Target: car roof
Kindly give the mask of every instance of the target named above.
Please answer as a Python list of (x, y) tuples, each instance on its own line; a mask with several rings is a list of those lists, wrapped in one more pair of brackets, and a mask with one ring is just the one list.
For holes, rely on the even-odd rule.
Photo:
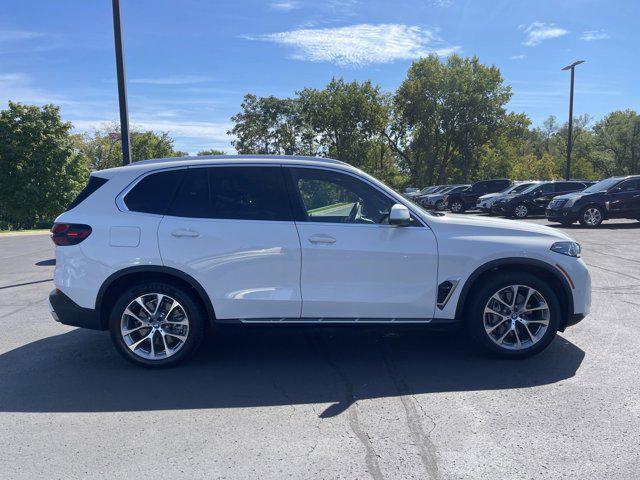
[(138, 170), (142, 172), (153, 169), (155, 167), (166, 168), (203, 165), (220, 163), (225, 164), (236, 162), (241, 163), (278, 164), (286, 163), (302, 165), (306, 164), (311, 165), (337, 165), (354, 168), (350, 165), (344, 162), (330, 158), (303, 156), (273, 155), (248, 154), (244, 155), (222, 155), (173, 157), (144, 160), (134, 162), (128, 165), (98, 171), (100, 175), (105, 174), (109, 176), (124, 171)]

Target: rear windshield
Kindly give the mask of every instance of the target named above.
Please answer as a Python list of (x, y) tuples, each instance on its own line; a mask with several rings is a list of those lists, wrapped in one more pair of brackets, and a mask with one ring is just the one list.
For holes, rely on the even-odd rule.
[(109, 180), (107, 179), (91, 175), (87, 184), (74, 200), (69, 204), (66, 210), (68, 211), (76, 207), (97, 190)]

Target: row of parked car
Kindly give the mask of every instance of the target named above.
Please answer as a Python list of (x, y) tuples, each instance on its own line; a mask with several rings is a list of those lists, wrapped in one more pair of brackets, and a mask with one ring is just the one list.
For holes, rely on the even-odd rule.
[(457, 213), (475, 209), (491, 215), (499, 215), (511, 218), (524, 219), (531, 215), (544, 214), (548, 220), (568, 225), (578, 221), (585, 227), (597, 227), (605, 220), (613, 218), (628, 218), (640, 220), (640, 175), (621, 177), (612, 177), (598, 182), (582, 180), (556, 181), (512, 181), (508, 179), (495, 179), (479, 181), (473, 184), (440, 185), (406, 191), (404, 195), (427, 209), (438, 210), (448, 210)]

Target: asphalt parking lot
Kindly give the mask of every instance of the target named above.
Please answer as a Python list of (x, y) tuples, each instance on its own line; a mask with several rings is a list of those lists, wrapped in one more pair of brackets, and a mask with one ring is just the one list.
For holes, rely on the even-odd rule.
[(0, 478), (195, 478), (450, 479), (565, 478), (616, 479), (637, 478), (640, 461), (640, 221), (606, 222), (601, 229), (563, 228), (583, 245), (583, 257), (590, 268), (593, 286), (592, 314), (583, 322), (561, 334), (543, 354), (521, 362), (484, 358), (469, 350), (456, 334), (400, 329), (336, 329), (226, 331), (209, 339), (191, 363), (168, 371), (147, 371), (128, 364), (115, 353), (107, 333), (80, 330), (54, 323), (43, 301), (52, 287), (53, 247), (47, 235), (0, 237)]

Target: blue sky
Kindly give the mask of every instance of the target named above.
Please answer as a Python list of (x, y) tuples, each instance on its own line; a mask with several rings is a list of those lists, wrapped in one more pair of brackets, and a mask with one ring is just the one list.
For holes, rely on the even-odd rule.
[[(639, 0), (533, 0), (400, 0), (392, 1), (334, 0), (316, 1), (304, 0), (121, 0), (131, 121), (140, 128), (169, 131), (176, 140), (176, 147), (192, 153), (209, 147), (233, 151), (226, 133), (245, 93), (285, 96), (305, 87), (322, 87), (335, 75), (350, 80), (370, 79), (386, 91), (393, 91), (403, 79), (412, 60), (432, 52), (445, 56), (452, 52), (478, 56), (483, 63), (497, 65), (515, 93), (509, 109), (527, 113), (537, 125), (551, 114), (563, 120), (567, 117), (569, 75), (560, 68), (578, 58), (588, 61), (576, 69), (575, 114), (588, 114), (597, 120), (613, 109), (640, 108), (639, 30), (640, 4)], [(10, 100), (36, 104), (53, 103), (60, 104), (64, 120), (72, 121), (78, 131), (89, 131), (118, 118), (110, 0), (23, 0), (4, 3), (0, 24), (0, 108)]]

